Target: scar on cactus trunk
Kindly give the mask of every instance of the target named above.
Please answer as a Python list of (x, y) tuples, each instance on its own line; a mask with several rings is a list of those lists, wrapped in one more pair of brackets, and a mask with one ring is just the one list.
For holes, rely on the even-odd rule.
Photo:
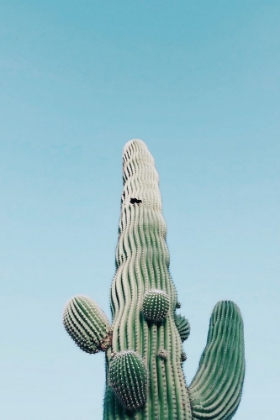
[(187, 386), (182, 368), (182, 364), (186, 359), (182, 343), (189, 337), (190, 327), (188, 320), (175, 312), (180, 306), (177, 297), (177, 293), (169, 272), (169, 254), (166, 242), (166, 225), (162, 213), (161, 198), (158, 184), (159, 180), (152, 156), (142, 140), (132, 140), (125, 145), (123, 156), (123, 190), (121, 200), (121, 211), (118, 242), (116, 250), (116, 270), (111, 289), (111, 309), (113, 322), (111, 326), (105, 314), (93, 300), (84, 296), (75, 296), (66, 305), (63, 317), (64, 325), (67, 331), (81, 349), (89, 353), (104, 351), (106, 358), (106, 384), (103, 420), (203, 420), (230, 420), (234, 415), (240, 402), (245, 370), (243, 324), (239, 309), (236, 304), (230, 301), (221, 301), (216, 304), (210, 319), (207, 343), (200, 360), (198, 370), (191, 384)]

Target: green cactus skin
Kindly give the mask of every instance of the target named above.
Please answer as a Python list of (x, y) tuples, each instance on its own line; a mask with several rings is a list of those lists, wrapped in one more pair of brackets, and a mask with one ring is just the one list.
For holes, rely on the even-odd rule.
[[(158, 177), (153, 158), (142, 140), (132, 140), (125, 145), (123, 157), (123, 186), (118, 244), (116, 250), (116, 272), (111, 286), (112, 340), (108, 340), (108, 323), (102, 324), (103, 335), (106, 330), (106, 384), (103, 420), (230, 420), (236, 411), (240, 401), (245, 371), (243, 327), (240, 311), (234, 303), (227, 301), (218, 302), (211, 316), (207, 344), (201, 358), (198, 371), (189, 388), (186, 384), (181, 363), (187, 359), (181, 344), (189, 334), (189, 325), (185, 317), (175, 314), (176, 308), (180, 307), (177, 298), (177, 293), (169, 272), (169, 254), (166, 242), (166, 226), (161, 209), (161, 200), (158, 184)], [(85, 335), (84, 330), (73, 316), (67, 315), (66, 329), (78, 344)], [(149, 292), (161, 291), (160, 299), (165, 311), (158, 310), (156, 297), (149, 299)], [(103, 339), (94, 343), (93, 352), (102, 348)], [(88, 312), (89, 318), (96, 319), (96, 314)], [(131, 372), (140, 364), (136, 375)], [(95, 335), (98, 322), (92, 329)], [(87, 321), (90, 325), (95, 322)]]
[(236, 412), (240, 402), (245, 370), (244, 347), (243, 322), (241, 316), (240, 311), (237, 305), (230, 301), (223, 301), (217, 303), (213, 311), (210, 321), (207, 343), (200, 360), (199, 368), (189, 388), (193, 411), (193, 419), (203, 419), (230, 420)]
[(168, 353), (165, 349), (161, 349), (158, 351), (158, 355), (161, 359), (166, 360), (168, 357)]
[(99, 351), (105, 351), (111, 344), (111, 338), (110, 323), (106, 316), (97, 304), (91, 299), (85, 296), (75, 296), (67, 302), (64, 311), (63, 318), (63, 322), (66, 330), (79, 347), (87, 353), (96, 353)]
[(169, 298), (167, 294), (161, 290), (153, 289), (146, 292), (144, 296), (143, 302), (142, 311), (146, 319), (154, 322), (158, 322), (163, 321), (167, 314), (169, 309)]
[(189, 336), (190, 332), (190, 325), (188, 320), (183, 316), (179, 314), (175, 314), (175, 323), (181, 338), (182, 342), (186, 340)]
[(110, 363), (109, 372), (109, 378), (111, 387), (113, 388), (118, 399), (123, 406), (129, 410), (136, 410), (144, 406), (147, 398), (147, 390), (148, 372), (144, 362), (136, 352), (132, 351), (123, 351), (114, 356)]

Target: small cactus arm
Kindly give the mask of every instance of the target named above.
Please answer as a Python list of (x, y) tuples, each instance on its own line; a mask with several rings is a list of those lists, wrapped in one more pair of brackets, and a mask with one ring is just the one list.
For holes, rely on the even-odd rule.
[(64, 324), (67, 331), (81, 349), (89, 353), (104, 351), (106, 355), (106, 384), (103, 420), (230, 420), (236, 411), (240, 401), (245, 369), (244, 362), (244, 344), (242, 319), (238, 308), (233, 302), (227, 301), (218, 302), (211, 316), (207, 343), (200, 360), (198, 371), (189, 387), (187, 387), (182, 366), (187, 357), (183, 350), (183, 342), (189, 337), (190, 327), (188, 320), (183, 316), (175, 313), (176, 308), (180, 308), (177, 298), (177, 293), (169, 272), (169, 254), (166, 242), (166, 227), (161, 208), (161, 198), (158, 185), (158, 177), (153, 158), (142, 140), (132, 140), (125, 145), (123, 156), (123, 189), (121, 201), (121, 215), (119, 225), (119, 236), (116, 251), (116, 270), (111, 289), (111, 299), (112, 325), (96, 303), (89, 298), (78, 296), (71, 299), (67, 304), (64, 311)]
[(63, 317), (63, 322), (66, 330), (79, 347), (87, 353), (96, 353), (101, 350), (105, 351), (109, 347), (111, 346), (111, 331), (109, 321), (106, 316), (96, 303), (91, 299), (85, 296), (76, 296), (68, 301), (65, 307)]
[(175, 323), (181, 338), (182, 342), (186, 340), (189, 336), (190, 332), (190, 325), (188, 320), (183, 316), (179, 314), (175, 314)]

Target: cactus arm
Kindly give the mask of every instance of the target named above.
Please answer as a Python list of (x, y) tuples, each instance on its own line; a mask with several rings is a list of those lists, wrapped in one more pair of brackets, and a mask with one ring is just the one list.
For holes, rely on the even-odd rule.
[(111, 345), (111, 337), (112, 333), (109, 321), (104, 313), (95, 301), (85, 296), (75, 296), (66, 303), (63, 315), (63, 322), (66, 330), (71, 337), (81, 349), (88, 353), (95, 353), (107, 350)]
[(109, 375), (110, 385), (114, 390), (117, 397), (122, 405), (129, 410), (133, 411), (143, 407), (147, 398), (147, 382), (148, 374), (147, 369), (141, 357), (135, 351), (124, 351), (115, 355), (111, 361), (109, 369)]
[(199, 368), (189, 388), (194, 420), (200, 419), (223, 420), (230, 420), (235, 413), (240, 402), (245, 370), (244, 347), (243, 324), (239, 309), (236, 304), (230, 301), (222, 301), (217, 303), (213, 311), (210, 321), (207, 343), (200, 360)]
[(190, 325), (188, 320), (183, 316), (179, 314), (175, 314), (175, 323), (181, 338), (182, 342), (186, 340), (189, 336), (190, 332)]

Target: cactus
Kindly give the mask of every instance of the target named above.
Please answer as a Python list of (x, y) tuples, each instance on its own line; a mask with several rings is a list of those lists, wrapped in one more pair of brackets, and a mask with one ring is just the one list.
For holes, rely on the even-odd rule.
[(182, 342), (186, 340), (189, 336), (190, 332), (190, 325), (188, 320), (183, 316), (179, 314), (175, 314), (175, 323), (182, 341)]
[(109, 347), (111, 346), (111, 336), (110, 323), (106, 316), (96, 303), (91, 299), (85, 296), (76, 296), (68, 301), (65, 307), (63, 317), (63, 322), (66, 330), (79, 347), (87, 353), (96, 353), (101, 350), (105, 351)]
[(64, 325), (73, 339), (83, 350), (92, 353), (102, 350), (106, 352), (106, 384), (103, 420), (199, 420), (203, 419), (220, 420), (230, 420), (235, 413), (240, 402), (245, 370), (243, 324), (239, 309), (233, 302), (227, 301), (218, 302), (213, 311), (210, 321), (207, 343), (200, 360), (198, 371), (189, 387), (186, 383), (182, 366), (187, 357), (184, 351), (182, 342), (188, 338), (190, 327), (186, 318), (176, 313), (176, 309), (181, 306), (177, 299), (177, 293), (169, 272), (169, 254), (166, 242), (166, 226), (161, 209), (161, 200), (158, 184), (158, 177), (153, 158), (142, 140), (132, 140), (125, 145), (123, 157), (123, 190), (121, 200), (121, 215), (119, 225), (119, 235), (115, 258), (116, 271), (111, 288), (111, 300), (112, 326), (98, 306), (87, 298), (73, 298), (66, 307), (64, 314)]
[(147, 397), (147, 382), (148, 374), (147, 369), (143, 360), (136, 352), (129, 350), (120, 352), (114, 356), (109, 368), (109, 373), (110, 385), (114, 390), (117, 397), (121, 404), (129, 410), (136, 410), (140, 408), (145, 404)]
[(161, 290), (153, 289), (146, 292), (143, 299), (142, 311), (146, 319), (154, 322), (158, 322), (163, 320), (166, 316), (168, 312), (169, 308), (169, 299), (167, 294)]
[(210, 321), (207, 344), (201, 357), (198, 370), (189, 388), (193, 411), (193, 419), (213, 419), (218, 420), (231, 419), (237, 409), (240, 402), (245, 370), (244, 351), (243, 326), (240, 311), (236, 304), (230, 301), (217, 302), (213, 312)]

